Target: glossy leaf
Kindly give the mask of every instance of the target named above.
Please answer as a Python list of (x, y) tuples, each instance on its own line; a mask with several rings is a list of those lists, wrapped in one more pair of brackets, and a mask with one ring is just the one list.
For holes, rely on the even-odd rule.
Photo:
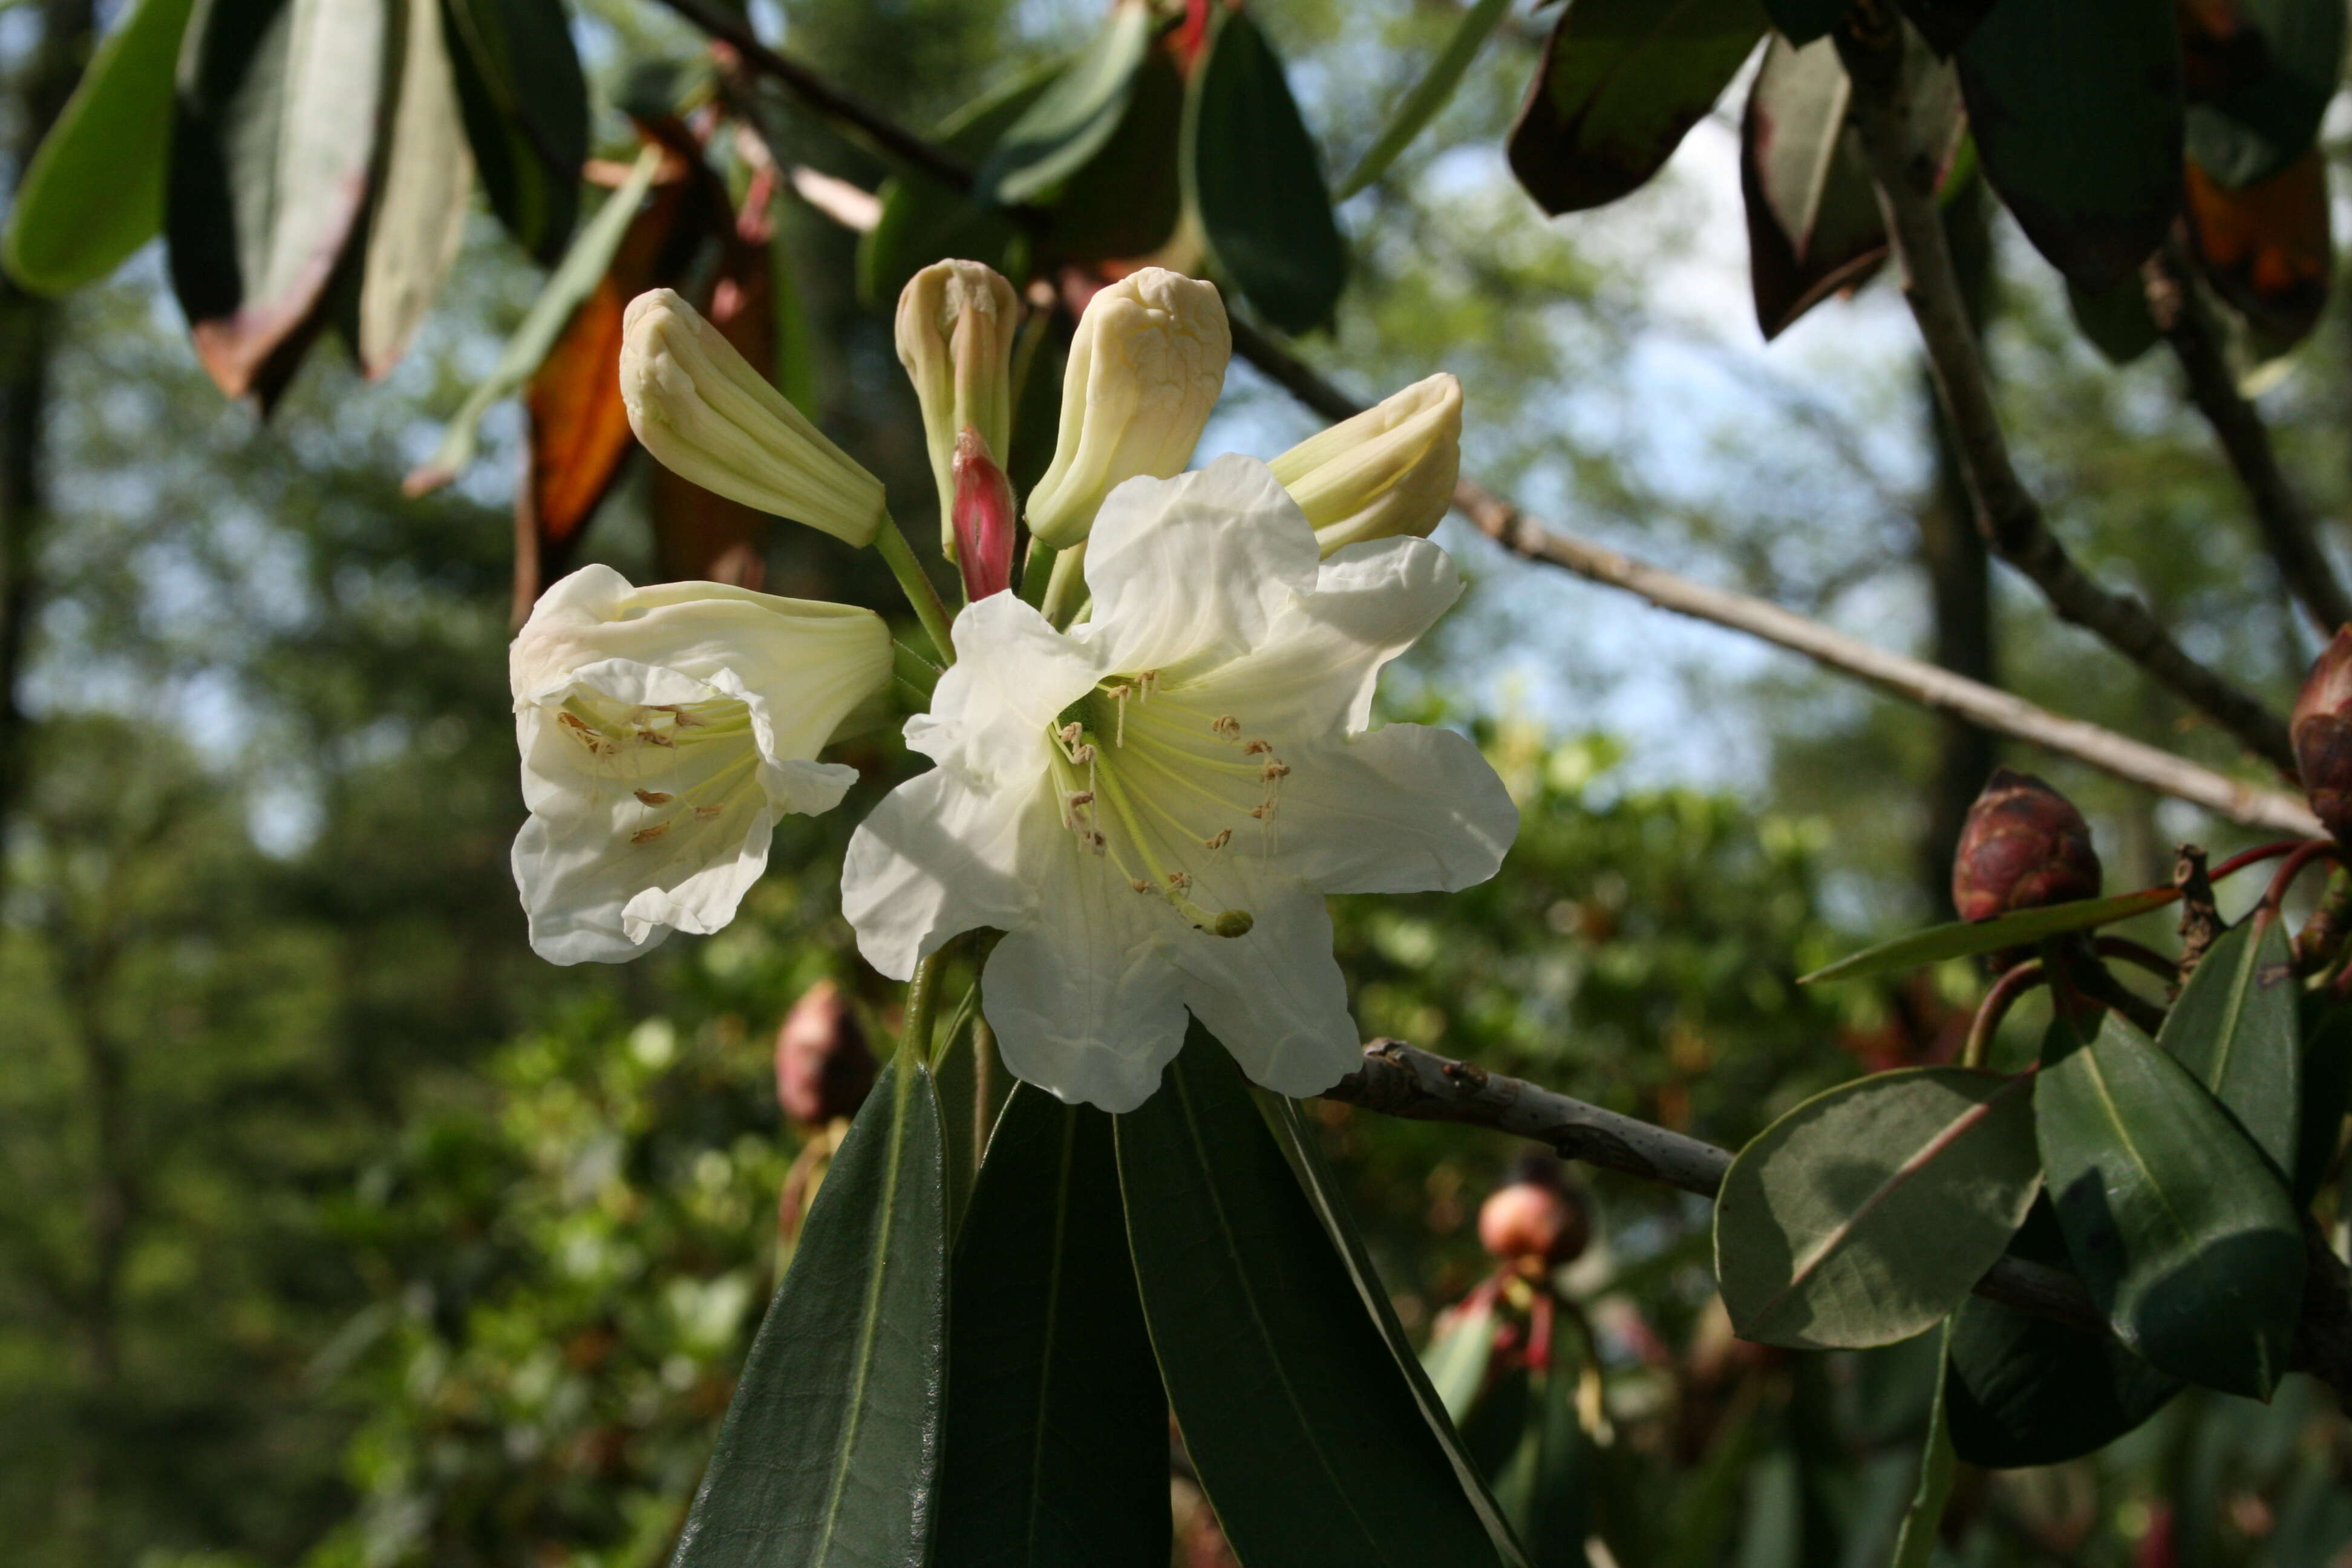
[(178, 78), (165, 220), (173, 284), (203, 364), (226, 395), (274, 402), (324, 320), (326, 294), (367, 204), (386, 78), (388, 7), (384, 0), (201, 0), (191, 17)]
[(1765, 7), (1773, 26), (1790, 44), (1800, 47), (1810, 44), (1826, 35), (1845, 9), (1845, 0), (1764, 0)]
[(142, 0), (100, 46), (72, 94), (24, 173), (0, 240), (0, 260), (16, 281), (33, 292), (58, 295), (105, 278), (158, 232), (163, 220), (174, 74), (193, 0)]
[(2299, 994), (2284, 923), (2260, 910), (2215, 939), (2169, 1010), (2157, 1040), (2236, 1119), (2240, 1126), (2282, 1174), (2294, 1171), (2299, 1124)]
[(1121, 0), (1089, 43), (1007, 127), (979, 172), (978, 191), (983, 203), (1013, 206), (1046, 199), (1108, 142), (1124, 116), (1140, 68), (1151, 48), (1153, 21), (1150, 7), (1138, 0)]
[(1181, 216), (1182, 196), (1179, 166), (1186, 90), (1181, 70), (1163, 50), (1154, 48), (1138, 70), (1125, 112), (1110, 138), (1068, 178), (1057, 195), (1037, 241), (1042, 266), (1122, 259), (1151, 255), (1171, 239)]
[[(860, 238), (857, 255), (858, 296), (870, 307), (887, 309), (915, 272), (936, 260), (955, 257), (983, 261), (1017, 279), (1027, 272), (1015, 255), (1025, 256), (1025, 238), (1005, 214), (982, 208), (968, 195), (917, 173), (895, 174), (877, 189), (881, 209), (876, 225)], [(1047, 65), (1018, 77), (958, 110), (939, 127), (934, 137), (948, 150), (966, 159), (981, 158), (1050, 86), (1058, 67)]]
[(1801, 977), (1801, 984), (1857, 979), (1969, 955), (2032, 944), (2048, 936), (2114, 923), (2169, 904), (2180, 896), (2175, 889), (2160, 888), (2091, 900), (2072, 901), (1977, 921), (1955, 922), (1925, 930), (1866, 949)]
[(2095, 294), (2121, 281), (2157, 247), (2171, 223), (2180, 197), (2183, 112), (2179, 45), (2171, 5), (2152, 0), (2006, 0), (1992, 9), (1958, 51), (1959, 74), (1972, 132), (1985, 174), (2034, 246), (2069, 279)]
[(2282, 1179), (2233, 1119), (2173, 1057), (2110, 1019), (2089, 1042), (2080, 1042), (2063, 1020), (2051, 1027), (2036, 1094), (2036, 1122), (2047, 1178), (2074, 1268), (2123, 1342), (2158, 1369), (2221, 1391), (2266, 1397), (2283, 1373), (2300, 1305), (2304, 1259), (2302, 1237)]
[(1375, 182), (1449, 102), (1474, 58), (1510, 8), (1510, 0), (1476, 0), (1464, 9), (1451, 34), (1424, 75), (1409, 92), (1378, 138), (1333, 193), (1333, 201), (1344, 201)]
[(1247, 12), (1216, 8), (1206, 49), (1195, 67), (1186, 109), (1182, 168), (1191, 205), (1198, 213), (1210, 250), (1242, 294), (1274, 325), (1296, 333), (1327, 323), (1348, 276), (1348, 252), (1335, 222), (1317, 150), (1289, 89), (1280, 59)]
[(1954, 1480), (1955, 1451), (1948, 1417), (1948, 1350), (1953, 1331), (1952, 1321), (1948, 1319), (1940, 1339), (1934, 1394), (1928, 1420), (1928, 1430), (1916, 1489), (1902, 1518), (1890, 1568), (1928, 1568), (1933, 1561), (1938, 1529)]
[(1741, 127), (1741, 184), (1749, 244), (1751, 285), (1759, 325), (1769, 341), (1815, 303), (1864, 279), (1882, 263), (1889, 248), (1867, 170), (1845, 124), (1851, 85), (1831, 41), (1823, 38), (1800, 50), (1774, 37), (1747, 102)]
[(2011, 1078), (1960, 1068), (1920, 1068), (1879, 1074), (1826, 1091), (1783, 1116), (1741, 1151), (1726, 1174), (1714, 1216), (1718, 1282), (1735, 1330), (1744, 1338), (1799, 1348), (1854, 1348), (1892, 1343), (1919, 1333), (1952, 1310), (2002, 1252), (2039, 1188), (2030, 1077)]
[[(2181, 1382), (2151, 1367), (2110, 1334), (2091, 1332), (1974, 1295), (1956, 1311), (1947, 1346), (1946, 1412), (1958, 1458), (1988, 1468), (2021, 1468), (2059, 1463), (2089, 1454), (2139, 1426), (2179, 1391)], [(2069, 1266), (2066, 1244), (2053, 1208), (2046, 1198), (2036, 1205), (2010, 1250), (2027, 1260), (2062, 1268)]]
[(903, 1056), (862, 1107), (821, 1185), (791, 1263), (755, 1339), (672, 1562), (672, 1568), (924, 1568), (945, 1405), (947, 1265), (941, 1132), (929, 1070)]
[(2337, 0), (2240, 0), (2226, 8), (2230, 26), (2218, 33), (2210, 24), (2223, 7), (2180, 6), (2189, 99), (2185, 129), (2189, 155), (2218, 185), (2241, 189), (2266, 181), (2313, 152), (2323, 117), (2341, 78), (2346, 45), (2346, 6)]
[(1139, 1110), (1117, 1118), (1117, 1146), (1129, 1235), (1155, 1354), (1192, 1460), (1236, 1553), (1253, 1568), (1482, 1563), (1497, 1561), (1486, 1530), (1349, 1277), (1228, 1056), (1197, 1025), (1158, 1092)]
[(2311, 333), (2326, 306), (2334, 271), (2326, 158), (2315, 147), (2278, 173), (2236, 190), (2211, 180), (2193, 156), (2186, 166), (2186, 214), (2198, 269), (2214, 290), (2262, 336), (2270, 353), (2282, 353)]
[(363, 373), (380, 378), (398, 361), (456, 259), (472, 190), (472, 160), (462, 132), (439, 0), (407, 0), (401, 7), (404, 36), (383, 169), (369, 221), (358, 307), (358, 353)]
[(1520, 184), (1548, 214), (1557, 215), (1607, 204), (1643, 185), (1662, 168), (1689, 129), (1711, 109), (1768, 27), (1767, 14), (1759, 0), (1572, 0), (1555, 26), (1507, 143), (1510, 164)]
[(589, 112), (586, 86), (562, 0), (443, 0), (465, 128), (493, 210), (515, 239), (543, 264), (552, 266), (562, 257), (577, 220), (582, 169), (588, 151)]
[(1110, 1118), (1088, 1107), (1065, 1105), (1025, 1083), (1013, 1089), (990, 1148), (955, 1254), (950, 1326), (951, 1385), (932, 1561), (969, 1568), (1002, 1568), (1165, 1563), (1171, 1546), (1166, 1401), (1146, 1331), (1127, 1247)]

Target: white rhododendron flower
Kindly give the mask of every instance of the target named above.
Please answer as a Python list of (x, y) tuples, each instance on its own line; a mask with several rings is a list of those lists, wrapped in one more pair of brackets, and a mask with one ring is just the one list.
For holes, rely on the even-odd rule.
[(1297, 1097), (1326, 1089), (1358, 1062), (1360, 1044), (1332, 949), (1325, 893), (1460, 889), (1493, 875), (1517, 830), (1517, 808), (1474, 744), (1452, 731), (1405, 724), (1366, 730), (1377, 672), (1433, 624), (1461, 591), (1451, 559), (1422, 538), (1392, 538), (1347, 548), (1322, 563), (1312, 527), (1263, 463), (1227, 456), (1200, 473), (1122, 484), (1102, 507), (1088, 545), (1092, 618), (1065, 634), (1012, 594), (969, 606), (953, 626), (958, 661), (940, 680), (931, 712), (908, 721), (907, 741), (939, 766), (895, 791), (855, 834), (845, 866), (844, 907), (869, 963), (898, 978), (958, 931), (984, 926), (1007, 932), (985, 965), (982, 1005), (1010, 1068), (1065, 1100), (1125, 1111), (1145, 1100), (1182, 1044), (1189, 1008), (1265, 1087)]
[(714, 583), (685, 581), (636, 589), (610, 567), (588, 566), (561, 580), (541, 597), (510, 649), (509, 668), (529, 819), (513, 846), (512, 863), (537, 953), (556, 963), (625, 961), (658, 944), (673, 930), (703, 934), (723, 928), (764, 868), (772, 826), (780, 815), (829, 810), (857, 778), (855, 769), (812, 760), (839, 723), (888, 679), (893, 651), (886, 623), (870, 610), (782, 598)]

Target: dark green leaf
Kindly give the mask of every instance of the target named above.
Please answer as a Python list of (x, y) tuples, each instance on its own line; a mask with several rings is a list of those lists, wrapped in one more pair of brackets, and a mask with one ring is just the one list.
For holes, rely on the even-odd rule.
[(2237, 1121), (2252, 1141), (2283, 1174), (2294, 1171), (2299, 1122), (2300, 1039), (2297, 984), (2283, 924), (2271, 910), (2260, 910), (2214, 941), (2170, 1010), (2157, 1039)]
[(193, 0), (139, 0), (134, 10), (100, 45), (72, 95), (26, 170), (10, 212), (0, 254), (10, 275), (30, 290), (54, 296), (102, 279), (157, 233), (162, 222), (175, 68)]
[(511, 236), (542, 264), (553, 266), (563, 254), (576, 221), (583, 166), (588, 151), (589, 114), (586, 87), (562, 0), (443, 0), (464, 125), (493, 209)]
[[(2021, 1468), (2059, 1463), (2092, 1453), (2140, 1425), (2180, 1390), (2181, 1382), (2154, 1369), (2109, 1334), (2088, 1332), (2002, 1303), (1972, 1295), (1956, 1312), (1948, 1345), (1947, 1413), (1958, 1458), (1988, 1468)], [(2035, 1205), (2011, 1251), (2032, 1261), (2064, 1268), (2070, 1260), (2054, 1209), (2046, 1198)]]
[(2178, 213), (2182, 174), (2183, 113), (2179, 49), (2172, 5), (2151, 0), (2004, 0), (1976, 29), (1957, 57), (1970, 124), (1985, 174), (2037, 248), (2066, 277), (2095, 295), (2124, 279), (2156, 247)]
[(1734, 1328), (1744, 1338), (1804, 1349), (1889, 1344), (1917, 1334), (1951, 1311), (1998, 1258), (2021, 1222), (2039, 1185), (2030, 1077), (2007, 1078), (1966, 1068), (1920, 1068), (1879, 1074), (1824, 1092), (1781, 1117), (1741, 1152), (1726, 1173), (1715, 1216), (1718, 1281)]
[(1633, 191), (1658, 173), (1691, 126), (1709, 111), (1768, 27), (1767, 15), (1757, 0), (1572, 0), (1555, 27), (1507, 143), (1510, 164), (1519, 182), (1547, 213), (1554, 215), (1601, 205)]
[(2149, 312), (2142, 280), (2136, 272), (2095, 295), (2070, 280), (2066, 286), (2069, 310), (2078, 329), (2112, 364), (2122, 365), (2135, 361), (2158, 341), (2159, 333)]
[(1007, 127), (979, 172), (977, 189), (982, 202), (1011, 206), (1045, 199), (1108, 142), (1125, 114), (1139, 68), (1151, 48), (1153, 23), (1150, 8), (1139, 0), (1122, 0), (1089, 43)]
[(2302, 1011), (2304, 1034), (2300, 1075), (2301, 1103), (2292, 1197), (2297, 1212), (2306, 1210), (2328, 1174), (2340, 1143), (2348, 1099), (2352, 1099), (2352, 1006), (2335, 1002), (2330, 996), (2307, 994)]
[(2186, 123), (2188, 153), (2218, 183), (2235, 189), (2252, 185), (2279, 173), (2314, 144), (2326, 110), (2338, 85), (2346, 46), (2346, 6), (2337, 0), (2242, 0), (2241, 25), (2224, 39), (2207, 40), (2193, 30), (2186, 40), (2191, 91)]
[(2162, 1371), (2223, 1391), (2266, 1398), (2281, 1374), (2299, 1310), (2305, 1260), (2301, 1237), (2283, 1181), (2233, 1119), (2168, 1053), (2136, 1038), (2112, 1017), (2093, 1039), (2081, 1044), (2063, 1018), (2051, 1026), (2036, 1095), (2037, 1129), (2049, 1185), (2076, 1270), (2126, 1345)]
[[(1022, 233), (1006, 215), (982, 208), (969, 196), (919, 174), (895, 174), (877, 190), (881, 208), (877, 223), (858, 242), (857, 270), (859, 298), (871, 308), (887, 307), (915, 272), (937, 260), (956, 257), (984, 261), (1018, 279), (1027, 270), (1014, 257), (1024, 246)], [(960, 109), (940, 126), (934, 137), (948, 150), (968, 159), (981, 157), (1051, 84), (1059, 67), (1046, 65), (1018, 76)]]
[(1090, 159), (1074, 172), (1054, 199), (1041, 244), (1055, 260), (1085, 262), (1144, 256), (1164, 245), (1175, 231), (1182, 205), (1179, 158), (1186, 93), (1181, 71), (1163, 51), (1152, 49), (1139, 70), (1124, 114), (1113, 134)]
[(1573, 1323), (1561, 1321), (1555, 1331), (1553, 1361), (1550, 1367), (1521, 1374), (1527, 1384), (1524, 1421), (1517, 1446), (1496, 1473), (1496, 1496), (1527, 1543), (1534, 1568), (1586, 1568), (1598, 1469), (1594, 1445), (1582, 1426), (1578, 1404), (1579, 1384), (1589, 1352)]
[(1898, 0), (1899, 8), (1938, 53), (1948, 56), (1962, 46), (1995, 5), (1998, 0)]
[(1948, 1319), (1941, 1338), (1942, 1349), (1937, 1357), (1935, 1392), (1929, 1417), (1929, 1427), (1916, 1489), (1904, 1513), (1890, 1568), (1930, 1568), (1938, 1531), (1954, 1477), (1955, 1449), (1948, 1418), (1948, 1352), (1954, 1322)]
[(1408, 94), (1382, 132), (1334, 192), (1333, 200), (1342, 201), (1369, 186), (1445, 107), (1478, 51), (1509, 9), (1509, 0), (1477, 0), (1464, 10), (1447, 41), (1423, 77)]
[(1225, 1052), (1197, 1025), (1160, 1090), (1138, 1110), (1118, 1118), (1117, 1148), (1130, 1242), (1154, 1349), (1192, 1458), (1236, 1553), (1253, 1568), (1494, 1563), (1488, 1534), (1348, 1273)]
[(945, 1402), (947, 1263), (941, 1131), (929, 1071), (920, 1062), (904, 1055), (869, 1096), (835, 1155), (749, 1356), (671, 1564), (675, 1568), (924, 1568)]
[(1452, 1421), (1459, 1425), (1465, 1420), (1486, 1385), (1494, 1353), (1495, 1311), (1491, 1296), (1482, 1296), (1465, 1302), (1442, 1320), (1423, 1357), (1424, 1371), (1439, 1401)]
[(1207, 46), (1195, 66), (1186, 110), (1182, 167), (1191, 203), (1199, 215), (1210, 250), (1244, 296), (1274, 324), (1288, 331), (1305, 331), (1327, 322), (1347, 279), (1348, 253), (1336, 225), (1318, 153), (1290, 91), (1280, 61), (1256, 25), (1245, 12), (1216, 8)]
[(358, 305), (356, 353), (367, 376), (382, 377), (400, 357), (457, 257), (472, 187), (472, 163), (461, 128), (441, 8), (436, 0), (411, 0), (399, 7), (404, 33), (383, 170), (369, 218)]
[(1823, 37), (1836, 22), (1845, 8), (1846, 0), (1764, 0), (1765, 7), (1773, 26), (1790, 44), (1801, 47)]
[(969, 1568), (1165, 1564), (1170, 1552), (1167, 1405), (1144, 1324), (1124, 1231), (1110, 1118), (1092, 1108), (1066, 1106), (1025, 1083), (1007, 1100), (956, 1247), (950, 1316), (951, 1384), (932, 1561)]
[(1915, 932), (1854, 953), (1801, 978), (1801, 984), (1855, 979), (1979, 953), (2032, 944), (2045, 937), (2119, 921), (2169, 904), (2180, 895), (2173, 889), (2160, 888), (2097, 900), (2068, 902), (1977, 921), (1956, 922)]

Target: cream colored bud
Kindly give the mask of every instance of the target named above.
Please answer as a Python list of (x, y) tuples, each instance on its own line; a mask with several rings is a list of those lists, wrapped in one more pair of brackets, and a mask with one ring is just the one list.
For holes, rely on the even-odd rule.
[(1099, 291), (1088, 304), (1073, 341), (1066, 374), (1055, 454), (1028, 500), (1027, 520), (1036, 539), (1061, 550), (1085, 540), (1105, 495), (1116, 485), (1137, 477), (1171, 478), (1181, 471), (1220, 394), (1232, 343), (1226, 313), (1214, 286), (1171, 271), (1148, 267)]
[(1441, 373), (1400, 391), (1369, 410), (1327, 429), (1272, 460), (1270, 469), (1308, 517), (1325, 557), (1347, 544), (1403, 534), (1426, 537), (1447, 512), (1459, 470), (1462, 393), (1456, 377)]
[(940, 504), (942, 550), (951, 561), (958, 555), (950, 517), (956, 490), (952, 463), (961, 432), (974, 430), (998, 464), (1007, 458), (1012, 422), (1010, 357), (1019, 320), (1018, 298), (1005, 278), (982, 263), (946, 259), (919, 270), (901, 292), (896, 317), (896, 348), (915, 388), (922, 412), (928, 448)]
[(622, 393), (633, 430), (654, 458), (680, 477), (730, 500), (824, 531), (856, 546), (870, 543), (886, 515), (883, 484), (830, 441), (696, 310), (670, 289), (639, 294), (626, 309), (619, 367)]

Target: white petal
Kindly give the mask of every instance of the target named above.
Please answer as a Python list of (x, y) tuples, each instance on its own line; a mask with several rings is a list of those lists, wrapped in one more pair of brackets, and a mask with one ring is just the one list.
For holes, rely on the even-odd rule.
[(1174, 953), (1184, 976), (1183, 1001), (1199, 1021), (1223, 1044), (1253, 1080), (1278, 1093), (1299, 1098), (1320, 1093), (1359, 1065), (1360, 1036), (1348, 1008), (1345, 983), (1332, 952), (1332, 928), (1323, 900), (1316, 893), (1266, 880), (1252, 891), (1249, 904), (1255, 922), (1247, 935), (1226, 939), (1188, 931)]
[(1454, 731), (1411, 724), (1391, 724), (1340, 743), (1291, 755), (1292, 774), (1282, 782), (1275, 837), (1286, 868), (1306, 885), (1330, 893), (1459, 890), (1493, 876), (1517, 833), (1518, 812), (1501, 782), (1473, 742)]
[(918, 961), (959, 932), (982, 926), (1011, 927), (1024, 918), (1032, 899), (1016, 868), (1024, 817), (1033, 810), (1055, 812), (1050, 795), (1030, 803), (1017, 795), (979, 791), (955, 770), (940, 767), (895, 789), (855, 831), (844, 862), (842, 909), (856, 931), (860, 952), (880, 972), (898, 980), (909, 978)]
[(1131, 479), (1111, 492), (1096, 521), (1087, 557), (1087, 577), (1094, 605), (1092, 619), (1078, 636), (1101, 651), (1103, 669), (1131, 674), (1156, 668), (1173, 679), (1228, 660), (1257, 646), (1290, 595), (1313, 591), (1320, 552), (1305, 517), (1262, 462), (1229, 454), (1199, 471), (1165, 480)]
[(940, 678), (929, 714), (914, 716), (905, 727), (908, 746), (964, 773), (979, 786), (1016, 788), (1044, 775), (1050, 763), (1048, 731), (1063, 710), (1093, 687), (1099, 673), (1095, 652), (1053, 628), (1037, 611), (1013, 594), (997, 594), (961, 611), (950, 631), (959, 658)]

